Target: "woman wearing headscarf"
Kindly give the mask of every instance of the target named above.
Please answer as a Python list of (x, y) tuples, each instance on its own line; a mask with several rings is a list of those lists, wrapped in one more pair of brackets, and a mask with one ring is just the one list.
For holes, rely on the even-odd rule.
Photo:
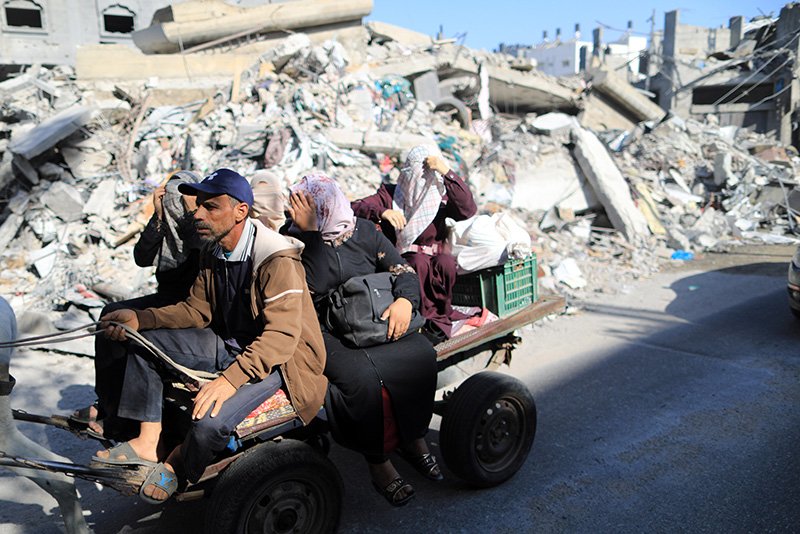
[(350, 278), (377, 272), (390, 272), (396, 275), (393, 286), (394, 303), (383, 313), (388, 325), (388, 343), (368, 348), (354, 348), (323, 327), (323, 335), (327, 352), (325, 374), (330, 383), (325, 405), (334, 439), (342, 445), (363, 454), (368, 463), (372, 484), (392, 506), (403, 506), (414, 496), (414, 489), (399, 474), (387, 455), (395, 449), (417, 470), (432, 481), (444, 478), (435, 458), (429, 451), (424, 439), (432, 415), (437, 372), (435, 351), (429, 341), (418, 332), (405, 335), (414, 308), (419, 306), (419, 283), (413, 270), (402, 258), (398, 251), (371, 222), (355, 218), (349, 202), (335, 181), (323, 175), (308, 175), (292, 188), (289, 211), (293, 222), (288, 232), (305, 243), (303, 258), (308, 284), (319, 315), (324, 317), (327, 295)]
[(250, 184), (253, 191), (254, 200), (251, 212), (251, 216), (258, 219), (269, 228), (278, 232), (286, 223), (285, 212), (287, 205), (287, 199), (280, 176), (270, 170), (259, 170), (254, 173), (250, 180)]
[(421, 313), (427, 320), (426, 329), (436, 341), (452, 335), (452, 321), (466, 317), (452, 308), (452, 292), (457, 270), (456, 260), (446, 248), (448, 233), (445, 219), (464, 220), (476, 214), (477, 207), (469, 188), (459, 176), (451, 170), (441, 158), (431, 154), (426, 146), (417, 146), (410, 151), (400, 173), (396, 185), (382, 184), (376, 194), (354, 202), (352, 206), (356, 215), (380, 224), (384, 233), (395, 245), (404, 258), (415, 270), (419, 276), (422, 298)]
[[(133, 252), (135, 263), (141, 267), (156, 266), (155, 276), (158, 283), (156, 293), (107, 305), (101, 312), (102, 317), (114, 310), (124, 308), (141, 309), (171, 305), (185, 299), (199, 272), (199, 254), (202, 244), (195, 232), (193, 214), (196, 209), (193, 197), (187, 197), (178, 192), (178, 185), (185, 183), (198, 183), (202, 178), (191, 171), (181, 170), (172, 174), (164, 184), (153, 191), (154, 213), (141, 234)], [(125, 352), (118, 349), (121, 345), (110, 342), (106, 336), (98, 335), (95, 339), (95, 391), (98, 399), (93, 405), (76, 411), (72, 416), (73, 420), (87, 425), (90, 430), (111, 439), (125, 439), (129, 430), (136, 430), (124, 421), (106, 418), (107, 413), (116, 413), (125, 365)], [(106, 419), (101, 426), (100, 421)]]

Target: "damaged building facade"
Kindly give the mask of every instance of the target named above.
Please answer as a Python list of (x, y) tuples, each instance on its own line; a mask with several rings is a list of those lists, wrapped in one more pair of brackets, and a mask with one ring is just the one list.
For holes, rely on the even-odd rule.
[(657, 35), (653, 45), (654, 55), (650, 60), (652, 78), (646, 87), (656, 94), (656, 100), (662, 108), (682, 117), (702, 118), (707, 115), (715, 115), (721, 124), (752, 128), (756, 132), (769, 134), (783, 143), (800, 147), (800, 63), (800, 3), (791, 3), (784, 6), (777, 17), (760, 17), (747, 23), (742, 16), (731, 17), (727, 28), (707, 28), (681, 24), (678, 9), (665, 14), (663, 33)]
[(53, 65), (74, 65), (77, 46), (90, 43), (131, 43), (131, 33), (148, 26), (156, 10), (170, 4), (169, 0), (1, 0), (0, 5), (0, 68), (14, 71), (13, 66), (36, 64)]

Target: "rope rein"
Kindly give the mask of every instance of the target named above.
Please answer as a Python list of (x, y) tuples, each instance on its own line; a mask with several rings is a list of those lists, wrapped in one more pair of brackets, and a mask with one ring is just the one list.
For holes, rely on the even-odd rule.
[[(114, 322), (107, 323), (125, 329), (127, 338), (141, 346), (164, 363), (194, 381), (198, 386), (217, 378), (219, 374), (191, 369), (176, 362), (140, 333), (126, 325)], [(6, 342), (0, 342), (0, 349), (5, 348), (25, 347), (59, 343), (102, 334), (104, 330), (88, 330), (99, 326), (101, 322), (93, 322), (70, 330), (25, 338), (18, 339)], [(69, 335), (80, 331), (85, 331), (79, 334)]]

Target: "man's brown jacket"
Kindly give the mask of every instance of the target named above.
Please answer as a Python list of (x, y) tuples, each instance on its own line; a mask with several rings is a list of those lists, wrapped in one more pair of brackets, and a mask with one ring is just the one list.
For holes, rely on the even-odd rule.
[[(276, 368), (280, 368), (291, 402), (305, 424), (310, 422), (323, 404), (328, 380), (323, 376), (326, 354), (320, 328), (306, 282), (305, 272), (301, 262), (302, 243), (294, 238), (283, 236), (269, 229), (257, 220), (252, 220), (256, 227), (252, 256), (254, 269), (250, 291), (250, 306), (253, 316), (263, 327), (263, 331), (222, 374), (237, 389), (247, 382), (261, 380)], [(186, 300), (174, 305), (137, 311), (140, 329), (171, 328), (204, 328), (209, 326), (216, 301), (212, 271), (213, 259), (209, 249), (201, 258), (200, 272)]]

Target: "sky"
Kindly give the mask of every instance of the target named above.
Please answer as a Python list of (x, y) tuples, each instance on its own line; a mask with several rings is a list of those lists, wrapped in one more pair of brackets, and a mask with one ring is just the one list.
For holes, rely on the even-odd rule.
[(730, 16), (742, 15), (746, 21), (762, 14), (777, 16), (786, 1), (770, 0), (733, 0), (723, 1), (651, 0), (628, 2), (614, 0), (532, 1), (496, 0), (484, 1), (472, 0), (448, 1), (426, 0), (373, 0), (373, 12), (366, 20), (375, 20), (393, 24), (435, 36), (441, 24), (446, 38), (466, 33), (464, 44), (472, 48), (493, 50), (502, 42), (508, 44), (536, 44), (542, 41), (542, 34), (545, 29), (552, 40), (557, 27), (562, 29), (562, 39), (572, 38), (576, 22), (580, 24), (582, 39), (590, 40), (594, 28), (604, 25), (604, 41), (608, 42), (618, 38), (627, 26), (628, 20), (632, 21), (634, 31), (647, 35), (651, 29), (649, 19), (655, 9), (655, 30), (663, 29), (665, 12), (680, 9), (680, 23), (708, 27), (727, 27)]

